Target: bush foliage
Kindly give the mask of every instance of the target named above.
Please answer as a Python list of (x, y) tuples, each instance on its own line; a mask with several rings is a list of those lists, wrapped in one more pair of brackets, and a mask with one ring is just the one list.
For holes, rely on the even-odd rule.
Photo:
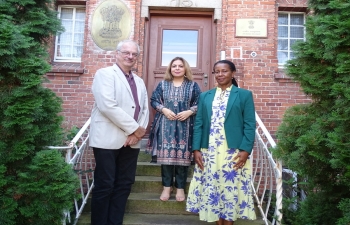
[(61, 224), (63, 210), (68, 207), (67, 202), (72, 200), (76, 194), (77, 178), (68, 168), (65, 162), (59, 157), (60, 153), (43, 150), (45, 146), (60, 143), (62, 117), (57, 114), (61, 112), (61, 100), (50, 90), (42, 86), (43, 75), (51, 69), (48, 63), (47, 42), (56, 32), (61, 30), (60, 22), (57, 18), (57, 13), (49, 7), (54, 4), (49, 0), (1, 0), (0, 6), (0, 119), (0, 224), (12, 225), (45, 224)]
[(302, 90), (313, 100), (308, 104), (295, 106), (288, 109), (285, 114), (282, 123), (277, 131), (278, 143), (274, 153), (277, 157), (281, 158), (286, 166), (295, 171), (302, 180), (306, 181), (306, 185), (299, 185), (309, 194), (303, 202), (298, 201), (298, 208), (294, 213), (286, 212), (289, 216), (287, 224), (322, 225), (336, 224), (341, 225), (348, 225), (350, 221), (349, 209), (350, 203), (350, 88), (350, 2), (335, 0), (308, 0), (312, 15), (308, 16), (306, 24), (306, 41), (297, 43), (294, 47), (295, 58), (287, 62), (286, 70), (289, 76), (300, 83)]

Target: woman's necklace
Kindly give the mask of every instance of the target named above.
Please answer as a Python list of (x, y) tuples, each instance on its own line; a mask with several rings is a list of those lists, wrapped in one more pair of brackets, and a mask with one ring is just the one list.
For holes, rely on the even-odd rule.
[(173, 83), (174, 87), (178, 87), (182, 86), (182, 84), (184, 81), (184, 79), (173, 79)]
[(226, 93), (226, 90), (223, 90), (220, 94), (219, 99), (220, 97), (221, 102), (222, 101)]

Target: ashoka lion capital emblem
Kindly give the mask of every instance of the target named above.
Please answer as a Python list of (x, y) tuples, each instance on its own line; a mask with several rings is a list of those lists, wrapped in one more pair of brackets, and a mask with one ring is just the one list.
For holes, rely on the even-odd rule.
[(101, 37), (106, 38), (118, 38), (122, 36), (122, 32), (120, 28), (119, 29), (119, 24), (121, 20), (124, 13), (124, 11), (122, 8), (118, 8), (115, 4), (111, 6), (105, 7), (100, 10), (100, 12), (102, 16), (103, 24), (103, 28), (100, 29), (99, 34)]

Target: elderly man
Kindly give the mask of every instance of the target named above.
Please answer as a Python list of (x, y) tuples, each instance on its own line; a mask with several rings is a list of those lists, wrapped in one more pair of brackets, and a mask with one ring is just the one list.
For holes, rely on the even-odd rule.
[(130, 40), (126, 40), (119, 43), (117, 47), (116, 58), (116, 64), (112, 66), (100, 69), (96, 73), (93, 81), (92, 90), (95, 100), (94, 106), (92, 112), (90, 130), (90, 145), (93, 149), (96, 165), (94, 176), (94, 188), (92, 194), (92, 200), (91, 221), (93, 225), (122, 225), (126, 202), (131, 190), (131, 187), (135, 180), (135, 176), (138, 156), (140, 149), (140, 141), (145, 133), (149, 118), (148, 100), (146, 88), (142, 79), (130, 71), (135, 64), (139, 53), (139, 48), (138, 44)]

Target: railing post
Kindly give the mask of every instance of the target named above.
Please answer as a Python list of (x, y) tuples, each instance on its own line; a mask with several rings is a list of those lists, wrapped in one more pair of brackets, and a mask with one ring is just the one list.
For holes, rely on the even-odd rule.
[(282, 176), (282, 164), (280, 160), (279, 160), (275, 163), (277, 163), (277, 168), (280, 172), (280, 176), (276, 179), (276, 215), (277, 219), (276, 223), (277, 225), (281, 225), (282, 218), (283, 214), (281, 212), (282, 208), (283, 192), (283, 186), (282, 188), (283, 183)]
[(66, 155), (65, 159), (66, 163), (69, 163), (72, 157), (72, 151), (75, 145), (73, 142), (70, 142), (69, 147), (69, 149), (67, 149)]

